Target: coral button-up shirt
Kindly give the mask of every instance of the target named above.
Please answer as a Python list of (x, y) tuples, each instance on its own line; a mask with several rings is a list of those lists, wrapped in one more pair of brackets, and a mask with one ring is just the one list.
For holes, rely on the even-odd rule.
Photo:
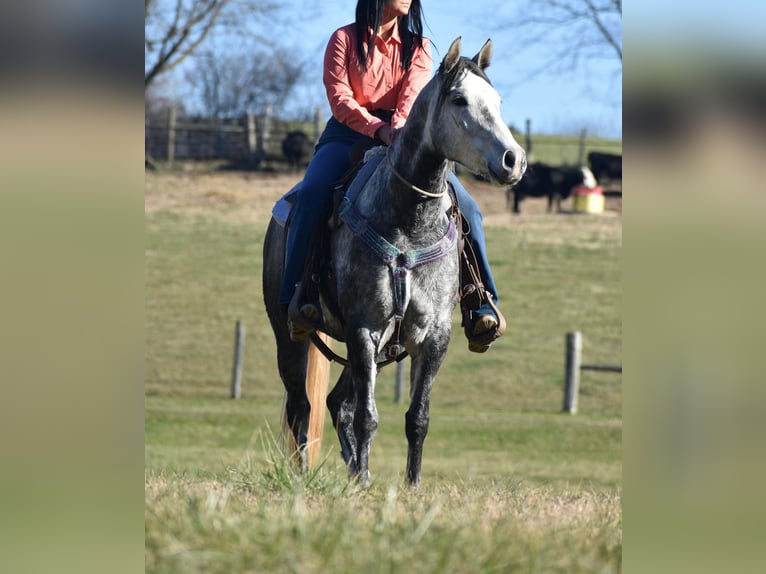
[(376, 110), (394, 110), (390, 127), (397, 129), (403, 126), (418, 94), (430, 79), (432, 67), (432, 60), (429, 41), (424, 37), (422, 48), (415, 47), (410, 68), (406, 71), (401, 68), (401, 39), (396, 25), (390, 38), (386, 41), (377, 35), (372, 57), (368, 57), (367, 70), (363, 71), (357, 53), (357, 44), (354, 24), (350, 24), (335, 31), (330, 38), (325, 52), (323, 79), (333, 116), (340, 122), (373, 139), (377, 130), (386, 123), (369, 112)]

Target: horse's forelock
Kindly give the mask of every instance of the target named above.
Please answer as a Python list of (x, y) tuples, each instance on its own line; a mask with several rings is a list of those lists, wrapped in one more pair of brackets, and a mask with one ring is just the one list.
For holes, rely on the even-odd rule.
[(443, 100), (462, 76), (464, 72), (475, 74), (491, 85), (491, 81), (482, 69), (472, 60), (462, 56), (450, 71), (444, 72), (443, 62), (440, 66), (438, 73), (440, 77), (440, 90), (439, 101)]

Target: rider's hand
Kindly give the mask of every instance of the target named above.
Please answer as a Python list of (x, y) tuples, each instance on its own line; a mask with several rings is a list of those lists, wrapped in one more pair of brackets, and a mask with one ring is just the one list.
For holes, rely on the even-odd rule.
[(376, 137), (382, 141), (386, 145), (390, 145), (393, 138), (393, 134), (391, 129), (389, 125), (382, 125), (376, 132)]

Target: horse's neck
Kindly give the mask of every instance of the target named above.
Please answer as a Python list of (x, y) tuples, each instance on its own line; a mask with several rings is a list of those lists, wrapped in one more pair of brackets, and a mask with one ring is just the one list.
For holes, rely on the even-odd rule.
[[(435, 152), (428, 136), (427, 126), (429, 121), (430, 95), (430, 85), (427, 85), (416, 100), (407, 122), (394, 143), (387, 150), (388, 156), (377, 171), (378, 176), (367, 183), (368, 193), (363, 194), (359, 204), (360, 211), (376, 229), (388, 235), (384, 230), (399, 230), (392, 233), (402, 233), (416, 242), (434, 240), (446, 229), (447, 220), (443, 203), (444, 198), (434, 197), (446, 190), (447, 160)], [(416, 188), (424, 190), (426, 194), (418, 192)], [(398, 175), (393, 175), (392, 166)]]
[(448, 172), (448, 161), (434, 150), (430, 144), (430, 139), (425, 136), (425, 114), (414, 113), (390, 150), (390, 160), (399, 177), (392, 174), (389, 180), (389, 203), (400, 212), (400, 217), (411, 218), (420, 226), (432, 219), (439, 220), (443, 218), (442, 201), (434, 195), (442, 194), (446, 188), (446, 179)]

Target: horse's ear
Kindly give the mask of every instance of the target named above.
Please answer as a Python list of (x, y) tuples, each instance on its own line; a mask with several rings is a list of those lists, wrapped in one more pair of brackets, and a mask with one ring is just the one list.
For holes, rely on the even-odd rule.
[(460, 58), (461, 44), (461, 37), (457, 37), (452, 43), (441, 65), (442, 72), (447, 73), (456, 65)]
[(485, 70), (490, 64), (492, 55), (492, 43), (491, 39), (488, 39), (480, 50), (472, 59), (479, 67), (481, 70)]

